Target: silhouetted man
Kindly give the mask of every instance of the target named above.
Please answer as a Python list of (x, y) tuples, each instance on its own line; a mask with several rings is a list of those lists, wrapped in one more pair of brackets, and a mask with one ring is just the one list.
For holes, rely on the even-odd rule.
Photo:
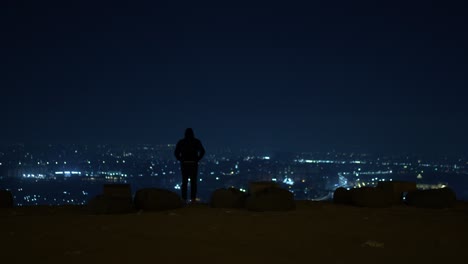
[(181, 190), (184, 201), (187, 201), (187, 189), (188, 179), (190, 179), (191, 185), (191, 198), (192, 202), (196, 202), (197, 188), (197, 181), (198, 163), (203, 157), (205, 153), (205, 150), (200, 140), (199, 140), (194, 137), (194, 133), (191, 128), (187, 128), (185, 132), (185, 138), (179, 140), (176, 146), (175, 153), (176, 158), (181, 162), (182, 182)]

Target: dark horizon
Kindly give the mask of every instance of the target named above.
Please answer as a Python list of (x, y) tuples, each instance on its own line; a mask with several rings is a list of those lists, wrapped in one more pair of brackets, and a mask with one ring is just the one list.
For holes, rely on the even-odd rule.
[(21, 142), (32, 144), (64, 143), (87, 144), (174, 144), (181, 138), (186, 127), (193, 127), (196, 135), (209, 149), (226, 147), (282, 150), (287, 151), (358, 151), (374, 153), (408, 153), (442, 156), (464, 156), (468, 155), (467, 88), (467, 6), (466, 2), (422, 1), (381, 3), (372, 1), (317, 1), (306, 3), (263, 1), (227, 3), (221, 2), (204, 3), (160, 1), (142, 4), (114, 1), (110, 3), (7, 1), (0, 3), (3, 40), (0, 45), (5, 52), (1, 63), (2, 113), (1, 145)]
[[(221, 155), (226, 154), (237, 155), (248, 155), (269, 156), (275, 159), (278, 157), (287, 159), (293, 157), (290, 155), (311, 155), (317, 158), (324, 157), (330, 155), (355, 155), (355, 157), (368, 158), (375, 158), (379, 157), (384, 158), (399, 159), (408, 158), (412, 160), (416, 159), (428, 162), (446, 162), (451, 163), (464, 162), (468, 162), (468, 156), (463, 154), (455, 153), (438, 153), (403, 151), (385, 151), (371, 150), (357, 147), (345, 148), (301, 149), (297, 150), (291, 149), (264, 147), (263, 148), (247, 146), (218, 146), (214, 147), (208, 144), (207, 149), (207, 155)], [(138, 147), (159, 147), (170, 146), (175, 147), (175, 143), (154, 143), (150, 142), (128, 143), (115, 143), (111, 142), (89, 143), (73, 143), (53, 142), (46, 143), (17, 142), (13, 143), (0, 143), (0, 151), (6, 151), (12, 147), (22, 145), (27, 152), (31, 151), (40, 153), (50, 146), (54, 148), (70, 148), (70, 150), (74, 147), (78, 148), (87, 147), (88, 151), (97, 150), (98, 147), (107, 147), (113, 149), (132, 149)], [(346, 156), (341, 157), (346, 158)]]

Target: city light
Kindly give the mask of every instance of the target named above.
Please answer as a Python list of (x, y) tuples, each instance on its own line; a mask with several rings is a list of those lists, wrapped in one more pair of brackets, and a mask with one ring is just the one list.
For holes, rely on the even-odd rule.
[(293, 185), (294, 183), (294, 181), (290, 178), (286, 178), (283, 180), (283, 184), (284, 183), (288, 185)]
[[(428, 189), (445, 188), (456, 185), (448, 175), (463, 175), (468, 169), (463, 160), (456, 164), (432, 163), (427, 162), (421, 163), (374, 159), (370, 157), (365, 159), (358, 155), (350, 156), (339, 155), (297, 154), (295, 159), (289, 160), (276, 159), (272, 162), (271, 157), (259, 154), (252, 156), (229, 157), (217, 154), (206, 158), (200, 164), (198, 177), (200, 197), (206, 201), (210, 198), (210, 191), (230, 185), (245, 192), (244, 185), (251, 181), (269, 181), (276, 182), (278, 186), (295, 192), (295, 199), (311, 200), (326, 199), (331, 191), (339, 187), (350, 188), (374, 186), (383, 181), (417, 181), (418, 189)], [(88, 156), (82, 151), (79, 157), (61, 154), (71, 152), (61, 151), (56, 155), (28, 154), (26, 160), (13, 159), (5, 156), (0, 156), (1, 162), (0, 179), (19, 178), (23, 180), (14, 185), (5, 185), (5, 188), (15, 190), (17, 205), (35, 205), (36, 203), (59, 204), (63, 203), (80, 204), (87, 203), (84, 198), (96, 196), (101, 188), (95, 186), (110, 183), (131, 183), (133, 192), (139, 188), (154, 187), (169, 189), (179, 193), (181, 176), (180, 165), (172, 158), (172, 153), (168, 153), (167, 158), (160, 158), (158, 152), (152, 153), (133, 151), (131, 162), (124, 163), (121, 154), (102, 147), (99, 153)], [(47, 186), (48, 184), (41, 185), (37, 182), (55, 182), (59, 187), (59, 196), (56, 189), (37, 190), (38, 186)], [(82, 184), (86, 187), (76, 189), (68, 189), (71, 184)], [(25, 187), (23, 191), (16, 191)], [(153, 148), (148, 147), (148, 152)]]

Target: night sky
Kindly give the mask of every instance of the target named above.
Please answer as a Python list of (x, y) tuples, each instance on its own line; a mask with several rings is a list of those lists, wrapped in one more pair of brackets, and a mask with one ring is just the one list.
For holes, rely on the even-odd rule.
[(467, 60), (468, 34), (467, 3), (450, 1), (368, 1), (245, 1), (215, 1), (211, 2), (191, 1), (102, 2), (94, 1), (2, 1), (0, 17), (1, 26), (1, 106), (0, 143), (142, 143), (161, 144), (174, 143), (181, 138), (186, 127), (192, 127), (208, 150), (222, 147), (309, 151), (337, 149), (347, 151), (436, 153), (445, 154), (468, 154)]

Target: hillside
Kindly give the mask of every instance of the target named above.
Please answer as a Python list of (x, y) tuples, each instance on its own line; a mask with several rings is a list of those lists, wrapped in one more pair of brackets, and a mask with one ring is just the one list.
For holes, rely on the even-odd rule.
[(181, 263), (191, 261), (198, 263), (406, 263), (452, 263), (465, 257), (468, 244), (468, 205), (460, 203), (456, 208), (443, 210), (400, 207), (375, 209), (340, 206), (328, 203), (299, 201), (295, 212), (254, 212), (226, 209), (213, 209), (205, 205), (196, 205), (177, 210), (161, 212), (142, 212), (125, 215), (90, 215), (78, 207), (26, 207), (10, 209), (0, 209), (0, 227), (2, 263)]

